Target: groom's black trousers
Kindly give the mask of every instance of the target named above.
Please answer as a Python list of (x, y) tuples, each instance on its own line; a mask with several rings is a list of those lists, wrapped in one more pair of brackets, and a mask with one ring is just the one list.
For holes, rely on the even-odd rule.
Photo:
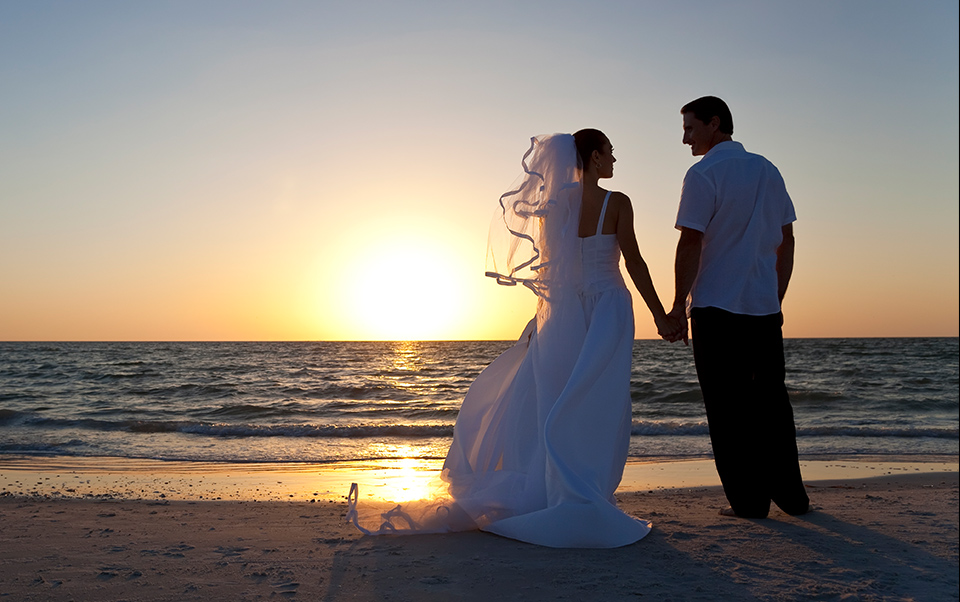
[(785, 367), (780, 314), (753, 316), (733, 313), (713, 307), (691, 309), (691, 319), (694, 357), (707, 415), (715, 462), (727, 498), (738, 517), (762, 518), (767, 516), (771, 499), (787, 514), (801, 514), (807, 511), (809, 503), (800, 474), (793, 414), (785, 384)]

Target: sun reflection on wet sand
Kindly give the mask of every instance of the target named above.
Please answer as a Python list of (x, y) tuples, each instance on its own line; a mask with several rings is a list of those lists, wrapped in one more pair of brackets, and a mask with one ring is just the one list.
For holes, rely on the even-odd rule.
[(371, 497), (381, 500), (399, 503), (423, 499), (429, 499), (440, 484), (438, 476), (434, 466), (425, 467), (421, 460), (410, 458), (404, 458), (396, 460), (382, 462), (381, 467), (386, 470), (379, 482), (361, 494), (365, 497)]
[(416, 458), (422, 450), (413, 446), (398, 444), (388, 445), (378, 444), (370, 448), (371, 454), (381, 459), (363, 464), (368, 470), (376, 471), (376, 478), (364, 478), (368, 487), (361, 487), (361, 497), (400, 503), (409, 501), (436, 497), (439, 489), (444, 489), (444, 485), (439, 478), (440, 461), (433, 459)]

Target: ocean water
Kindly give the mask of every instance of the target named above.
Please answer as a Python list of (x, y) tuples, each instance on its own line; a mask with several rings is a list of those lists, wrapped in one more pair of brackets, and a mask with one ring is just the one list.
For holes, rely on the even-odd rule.
[[(442, 459), (451, 440), (459, 404), (477, 373), (513, 342), (71, 343), (0, 343), (0, 455), (56, 455), (224, 462), (329, 462), (403, 458)], [(958, 454), (958, 338), (872, 338), (868, 339), (787, 339), (788, 386), (794, 407), (801, 456), (815, 457)], [(647, 340), (635, 342), (631, 392), (634, 406), (630, 457), (709, 458), (708, 432), (690, 347)]]

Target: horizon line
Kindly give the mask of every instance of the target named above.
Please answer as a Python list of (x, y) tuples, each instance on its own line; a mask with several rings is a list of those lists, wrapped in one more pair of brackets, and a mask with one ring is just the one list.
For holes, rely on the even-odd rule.
[[(438, 343), (467, 342), (504, 342), (516, 341), (520, 339), (170, 339), (166, 340), (154, 339), (38, 339), (34, 340), (22, 339), (0, 340), (0, 344), (11, 343), (192, 343), (374, 343), (434, 342)], [(850, 339), (939, 339), (960, 338), (960, 335), (873, 335), (869, 336), (810, 336), (782, 337), (786, 340), (820, 339), (825, 340)], [(660, 338), (635, 338), (634, 341), (660, 341)]]

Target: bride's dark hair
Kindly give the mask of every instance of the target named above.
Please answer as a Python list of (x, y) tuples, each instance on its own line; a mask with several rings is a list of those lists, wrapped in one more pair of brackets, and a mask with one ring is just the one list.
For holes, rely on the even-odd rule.
[(578, 165), (581, 169), (585, 169), (594, 150), (603, 154), (603, 146), (608, 140), (607, 136), (602, 132), (596, 129), (582, 129), (573, 134), (578, 154)]

